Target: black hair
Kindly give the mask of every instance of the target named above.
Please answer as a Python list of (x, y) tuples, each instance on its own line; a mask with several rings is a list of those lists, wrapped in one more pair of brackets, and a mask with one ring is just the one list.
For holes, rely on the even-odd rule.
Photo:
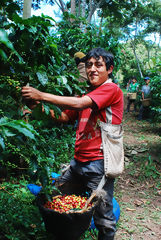
[(131, 79), (133, 79), (137, 80), (138, 79), (134, 76), (133, 75)]
[[(90, 58), (94, 57), (92, 58), (99, 59), (101, 57), (102, 57), (106, 65), (106, 70), (110, 70), (108, 69), (112, 66), (110, 65), (114, 66), (114, 58), (113, 54), (109, 52), (102, 48), (98, 47), (99, 48), (95, 48), (89, 51), (85, 58), (84, 59), (86, 65), (87, 63), (87, 62)], [(109, 74), (109, 77), (113, 76), (112, 75), (112, 74), (113, 73)]]

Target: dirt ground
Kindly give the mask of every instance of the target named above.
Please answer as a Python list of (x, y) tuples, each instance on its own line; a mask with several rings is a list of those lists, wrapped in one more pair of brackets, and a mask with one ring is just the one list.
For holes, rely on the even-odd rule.
[[(120, 213), (120, 218), (117, 224), (116, 240), (157, 240), (161, 239), (161, 188), (159, 173), (161, 169), (161, 129), (161, 124), (153, 124), (147, 121), (137, 121), (137, 114), (131, 113), (124, 113), (124, 134), (125, 156), (125, 172), (116, 180), (115, 195), (120, 207), (121, 215)], [(143, 165), (145, 168), (144, 172), (140, 170), (143, 169)], [(142, 163), (142, 159), (144, 159), (144, 165)], [(147, 161), (145, 160), (147, 156)]]

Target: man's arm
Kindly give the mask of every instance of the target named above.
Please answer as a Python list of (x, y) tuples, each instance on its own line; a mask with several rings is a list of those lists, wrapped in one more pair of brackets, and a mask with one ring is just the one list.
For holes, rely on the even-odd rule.
[(65, 123), (69, 121), (70, 120), (67, 114), (63, 112), (61, 112), (61, 115), (57, 118), (56, 119), (55, 114), (53, 110), (50, 110), (50, 114), (52, 119), (57, 122), (60, 122)]
[(142, 98), (144, 101), (144, 92), (142, 92)]
[(141, 90), (142, 96), (142, 100), (144, 100), (144, 86), (142, 86)]
[(70, 97), (54, 95), (49, 93), (42, 92), (34, 88), (25, 86), (25, 87), (22, 88), (22, 97), (26, 100), (43, 101), (54, 104), (55, 105), (64, 109), (82, 110), (83, 109), (90, 107), (92, 108), (95, 105), (90, 97), (86, 96), (80, 97), (81, 98), (75, 97)]

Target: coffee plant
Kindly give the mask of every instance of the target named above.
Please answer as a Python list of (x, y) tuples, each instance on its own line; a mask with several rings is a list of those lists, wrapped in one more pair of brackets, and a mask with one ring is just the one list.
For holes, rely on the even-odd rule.
[[(123, 46), (118, 41), (111, 33), (108, 28), (103, 27), (100, 29), (95, 25), (87, 23), (86, 19), (78, 18), (71, 22), (69, 18), (73, 17), (69, 13), (65, 12), (61, 21), (58, 24), (53, 18), (43, 15), (38, 17), (34, 16), (28, 19), (22, 19), (19, 14), (20, 8), (15, 2), (4, 0), (1, 5), (6, 11), (1, 13), (0, 46), (0, 114), (1, 118), (0, 123), (0, 146), (2, 153), (0, 158), (2, 166), (11, 174), (24, 174), (34, 182), (38, 182), (45, 186), (49, 183), (51, 172), (60, 170), (60, 163), (64, 163), (69, 162), (73, 155), (74, 143), (75, 136), (73, 129), (70, 125), (58, 126), (53, 122), (50, 116), (50, 109), (54, 110), (58, 117), (62, 110), (50, 104), (43, 104), (45, 111), (42, 115), (40, 104), (32, 113), (28, 108), (21, 97), (21, 87), (27, 84), (37, 88), (41, 91), (45, 91), (53, 94), (70, 96), (83, 94), (88, 83), (79, 83), (77, 80), (79, 74), (73, 57), (75, 52), (80, 51), (87, 53), (91, 48), (98, 47), (103, 47), (112, 52), (115, 56), (115, 61), (114, 76), (120, 66), (122, 54), (121, 50)], [(153, 73), (152, 77), (152, 90), (154, 98), (152, 109), (159, 120), (160, 107), (159, 109), (159, 75)]]

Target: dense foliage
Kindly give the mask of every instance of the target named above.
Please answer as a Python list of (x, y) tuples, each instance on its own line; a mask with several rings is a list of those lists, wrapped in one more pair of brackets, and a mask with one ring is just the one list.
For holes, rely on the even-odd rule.
[[(1, 159), (2, 166), (8, 171), (15, 174), (23, 172), (31, 177), (35, 182), (37, 181), (44, 185), (48, 184), (50, 176), (52, 170), (58, 170), (61, 162), (68, 162), (72, 155), (73, 151), (68, 154), (64, 154), (60, 162), (59, 161), (62, 155), (63, 149), (73, 149), (74, 135), (69, 142), (70, 126), (66, 127), (59, 132), (49, 116), (49, 109), (53, 109), (58, 115), (60, 110), (54, 106), (44, 104), (45, 113), (43, 116), (40, 110), (41, 106), (38, 106), (31, 114), (27, 109), (24, 102), (22, 101), (20, 92), (23, 85), (29, 84), (43, 91), (47, 91), (56, 94), (65, 95), (82, 94), (87, 83), (79, 84), (77, 80), (78, 74), (74, 61), (73, 56), (75, 52), (80, 50), (87, 52), (90, 48), (104, 45), (103, 37), (97, 38), (97, 29), (92, 26), (88, 26), (88, 32), (86, 33), (79, 28), (80, 20), (78, 20), (73, 23), (69, 22), (70, 14), (65, 14), (63, 20), (57, 25), (53, 19), (45, 16), (39, 17), (34, 17), (24, 20), (16, 14), (12, 15), (12, 22), (4, 21), (4, 27), (1, 31), (2, 36), (0, 45), (1, 49), (0, 87), (1, 89), (1, 99), (0, 103), (2, 116), (0, 128), (2, 154)], [(119, 54), (117, 41), (110, 37), (109, 32), (104, 32), (104, 38), (107, 42), (106, 48), (112, 51), (115, 55)], [(117, 67), (121, 58), (117, 57), (116, 65)], [(9, 35), (4, 29), (10, 29)]]
[[(0, 44), (0, 90), (0, 112), (1, 116), (0, 127), (0, 145), (2, 150), (1, 159), (2, 166), (7, 168), (7, 171), (21, 169), (21, 172), (30, 173), (30, 176), (34, 177), (35, 181), (39, 181), (46, 185), (50, 176), (51, 168), (59, 169), (60, 164), (57, 152), (61, 153), (63, 148), (68, 149), (68, 138), (65, 141), (64, 137), (72, 134), (70, 126), (62, 128), (64, 132), (60, 138), (58, 129), (51, 120), (49, 116), (49, 109), (52, 108), (58, 116), (61, 110), (56, 107), (44, 103), (45, 114), (42, 116), (39, 106), (31, 113), (27, 108), (21, 98), (21, 87), (27, 83), (41, 90), (61, 95), (83, 94), (86, 83), (80, 84), (77, 80), (78, 74), (73, 56), (75, 52), (80, 51), (86, 52), (93, 47), (101, 46), (112, 52), (115, 56), (115, 63), (114, 78), (121, 69), (123, 80), (122, 85), (125, 86), (131, 75), (137, 75), (141, 86), (143, 81), (137, 72), (137, 65), (129, 44), (120, 44), (110, 29), (103, 26), (101, 28), (96, 25), (88, 24), (84, 18), (77, 18), (65, 12), (62, 20), (57, 24), (53, 18), (47, 16), (35, 17), (24, 20), (17, 14), (20, 10), (20, 7), (11, 1), (3, 1), (2, 6), (6, 11), (5, 16), (2, 14), (1, 28), (0, 33), (1, 37)], [(142, 68), (143, 74), (151, 76), (153, 99), (152, 108), (156, 121), (160, 120), (160, 104), (159, 100), (160, 94), (160, 62), (157, 54), (156, 59), (148, 59), (148, 62), (153, 60), (153, 64), (149, 63), (150, 69), (143, 61)], [(63, 142), (59, 151), (55, 150), (58, 139)], [(62, 161), (69, 161), (72, 153), (60, 160)], [(71, 144), (73, 147), (74, 139), (74, 135)]]
[[(126, 86), (127, 82), (132, 75), (137, 75), (141, 86), (143, 83), (143, 79), (139, 78), (139, 73), (137, 73), (137, 64), (129, 44), (120, 44), (110, 29), (103, 26), (100, 28), (99, 26), (87, 23), (85, 19), (76, 17), (65, 12), (61, 21), (58, 23), (52, 18), (47, 16), (35, 17), (24, 20), (17, 14), (20, 10), (19, 6), (11, 1), (3, 1), (2, 5), (6, 12), (1, 18), (0, 41), (0, 113), (1, 117), (0, 124), (0, 145), (2, 152), (0, 159), (2, 166), (6, 168), (6, 171), (14, 174), (18, 172), (28, 174), (33, 180), (45, 185), (48, 183), (52, 169), (58, 170), (61, 162), (68, 162), (72, 156), (73, 152), (66, 155), (61, 154), (66, 149), (73, 149), (74, 137), (70, 126), (61, 127), (61, 134), (59, 129), (52, 121), (49, 115), (49, 109), (53, 109), (58, 116), (61, 110), (56, 107), (48, 104), (44, 104), (45, 114), (42, 115), (40, 105), (31, 113), (25, 105), (21, 98), (21, 87), (27, 83), (41, 90), (56, 94), (69, 96), (75, 94), (80, 94), (84, 92), (86, 84), (77, 82), (78, 73), (73, 57), (75, 52), (79, 51), (88, 52), (90, 49), (98, 46), (103, 47), (112, 52), (115, 56), (115, 61), (114, 78), (120, 70), (123, 77), (122, 85)], [(152, 109), (156, 120), (160, 121), (160, 103), (159, 99), (160, 95), (160, 62), (157, 54), (156, 59), (148, 59), (148, 62), (153, 60), (153, 64), (149, 64), (150, 68), (145, 64), (142, 64), (142, 71), (147, 75), (151, 76), (153, 98)], [(73, 136), (69, 141), (68, 135)]]
[[(26, 187), (26, 183), (23, 179), (23, 181), (17, 182), (12, 181), (12, 184), (3, 184), (1, 191), (0, 206), (0, 234), (1, 239), (15, 239), (40, 239), (44, 235), (45, 240), (45, 229), (42, 223), (41, 217), (38, 209), (34, 206), (33, 202), (35, 198), (29, 191)], [(21, 230), (21, 229), (23, 229), (23, 234)], [(8, 211), (5, 210), (8, 209)]]
[[(51, 172), (59, 172), (62, 163), (68, 163), (73, 156), (74, 151), (75, 133), (75, 125), (58, 125), (51, 119), (49, 110), (53, 109), (58, 117), (61, 111), (61, 109), (49, 104), (42, 103), (46, 113), (41, 112), (42, 105), (40, 104), (31, 112), (21, 98), (21, 87), (28, 84), (40, 90), (55, 94), (68, 96), (75, 95), (80, 95), (85, 92), (86, 83), (79, 83), (77, 79), (79, 75), (74, 59), (75, 52), (80, 51), (86, 53), (92, 48), (99, 46), (105, 48), (113, 53), (115, 57), (115, 66), (113, 74), (113, 78), (117, 78), (121, 83), (121, 87), (125, 87), (132, 75), (136, 75), (141, 88), (144, 79), (140, 76), (135, 56), (130, 41), (120, 43), (119, 39), (123, 36), (120, 32), (119, 18), (122, 14), (118, 5), (119, 1), (112, 1), (114, 8), (112, 9), (111, 14), (102, 21), (102, 25), (90, 24), (83, 18), (76, 17), (65, 12), (60, 22), (56, 22), (52, 17), (42, 15), (40, 18), (35, 16), (25, 20), (20, 17), (21, 6), (14, 1), (10, 0), (1, 0), (0, 25), (0, 153), (0, 182), (5, 178), (12, 184), (4, 183), (0, 191), (1, 196), (0, 223), (0, 229), (4, 229), (5, 236), (9, 239), (41, 239), (44, 234), (44, 226), (36, 209), (32, 206), (34, 198), (25, 187), (28, 182), (42, 185), (44, 190), (51, 190)], [(160, 47), (137, 38), (135, 41), (137, 54), (143, 76), (147, 75), (151, 77), (152, 97), (151, 115), (155, 122), (161, 121), (161, 82), (160, 75), (161, 67), (159, 51), (157, 51)], [(123, 10), (124, 16), (130, 11), (130, 7)], [(120, 23), (123, 30), (125, 22), (122, 18)], [(20, 225), (24, 231), (24, 237), (19, 230)], [(103, 11), (103, 16), (100, 11), (101, 17), (106, 15), (106, 11)], [(11, 208), (6, 214), (6, 207)], [(33, 1), (35, 5), (41, 1)], [(123, 8), (127, 4), (123, 1)], [(155, 26), (155, 19), (152, 20)], [(88, 232), (86, 235), (88, 240)]]

